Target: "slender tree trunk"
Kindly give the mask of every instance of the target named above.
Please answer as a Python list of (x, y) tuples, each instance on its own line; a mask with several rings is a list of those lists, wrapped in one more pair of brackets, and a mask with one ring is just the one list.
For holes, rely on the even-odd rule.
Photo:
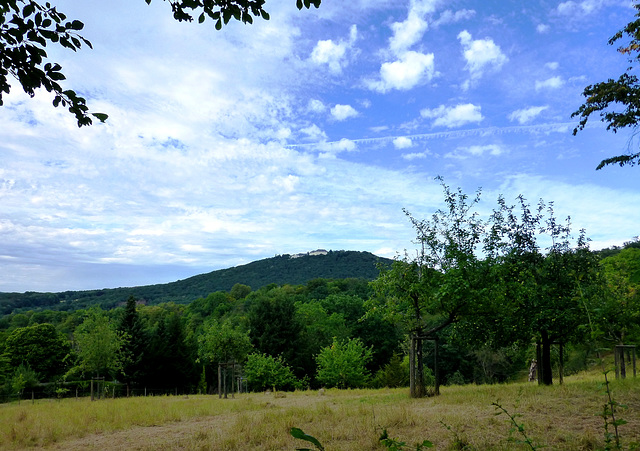
[(410, 373), (410, 397), (414, 398), (416, 397), (415, 386), (416, 371), (415, 362), (415, 342), (416, 340), (415, 335), (412, 334), (410, 338), (409, 361), (410, 369), (409, 367)]
[(546, 385), (552, 385), (553, 383), (552, 377), (551, 356), (551, 341), (547, 331), (542, 331), (541, 336), (541, 343), (542, 347), (541, 351), (540, 374), (540, 378), (541, 384)]
[(423, 350), (423, 339), (418, 336), (416, 344), (416, 356), (417, 364), (416, 397), (421, 398), (426, 395), (426, 391), (424, 381), (424, 373)]

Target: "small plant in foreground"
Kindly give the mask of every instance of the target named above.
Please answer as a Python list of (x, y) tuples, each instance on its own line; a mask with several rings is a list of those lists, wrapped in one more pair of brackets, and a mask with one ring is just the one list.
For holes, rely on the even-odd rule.
[[(530, 449), (535, 451), (539, 448), (533, 444), (533, 442), (527, 435), (523, 424), (517, 422), (516, 417), (522, 416), (519, 414), (512, 414), (506, 410), (503, 406), (496, 402), (491, 403), (498, 411), (495, 415), (499, 415), (503, 413), (507, 415), (510, 422), (513, 426), (510, 430), (510, 435), (509, 440), (519, 444), (526, 444)], [(513, 437), (513, 433), (517, 431), (524, 439), (517, 439)]]
[(451, 426), (450, 426), (442, 420), (439, 421), (443, 426), (446, 429), (452, 434), (454, 439), (453, 444), (454, 449), (459, 450), (468, 450), (472, 449), (467, 441), (461, 438), (457, 431), (453, 430)]
[[(413, 449), (415, 449), (406, 444), (406, 442), (402, 442), (395, 439), (390, 438), (386, 429), (383, 429), (382, 433), (379, 440), (388, 450), (393, 451), (399, 451)], [(418, 443), (414, 446), (416, 451), (421, 451), (427, 448), (433, 447), (433, 443), (425, 439), (422, 443)]]
[[(306, 441), (312, 443), (320, 451), (324, 451), (324, 447), (319, 441), (319, 440), (312, 436), (303, 432), (300, 428), (292, 427), (290, 433), (294, 438)], [(313, 451), (309, 448), (296, 448), (296, 451)]]
[[(626, 408), (626, 406), (619, 403), (613, 398), (608, 377), (607, 378), (608, 371), (604, 371), (604, 376), (605, 382), (604, 384), (607, 400), (603, 406), (603, 410), (601, 415), (604, 421), (604, 425), (605, 451), (615, 450), (619, 450), (623, 449), (621, 445), (619, 434), (618, 427), (627, 423), (624, 419), (616, 418), (617, 409)], [(611, 431), (610, 427), (613, 427), (613, 432)]]

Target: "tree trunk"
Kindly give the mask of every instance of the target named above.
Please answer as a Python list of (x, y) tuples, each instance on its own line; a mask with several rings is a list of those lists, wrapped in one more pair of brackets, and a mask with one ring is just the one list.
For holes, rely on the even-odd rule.
[(542, 385), (552, 385), (553, 383), (552, 377), (551, 356), (551, 341), (547, 332), (548, 331), (541, 331), (541, 360), (539, 363), (539, 383)]
[(420, 337), (418, 337), (416, 343), (416, 354), (417, 366), (416, 389), (416, 396), (414, 397), (421, 398), (426, 395), (426, 391), (424, 381), (424, 373), (423, 350), (423, 339)]
[(416, 341), (415, 335), (411, 335), (410, 340), (409, 356), (410, 374), (410, 397), (416, 397), (415, 388), (415, 378), (416, 374), (415, 359), (415, 339)]

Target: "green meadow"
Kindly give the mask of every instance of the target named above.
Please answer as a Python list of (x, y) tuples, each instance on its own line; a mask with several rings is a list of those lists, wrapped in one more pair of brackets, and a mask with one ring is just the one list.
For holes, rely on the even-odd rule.
[[(55, 400), (28, 400), (0, 405), (0, 446), (6, 450), (30, 449), (88, 450), (121, 449), (149, 450), (166, 449), (205, 450), (290, 450), (309, 447), (309, 443), (293, 438), (288, 431), (296, 426), (319, 440), (327, 450), (377, 450), (386, 448), (378, 441), (382, 430), (387, 429), (389, 436), (412, 446), (427, 439), (434, 444), (434, 449), (501, 450), (531, 449), (508, 416), (492, 404), (497, 403), (510, 413), (536, 449), (588, 450), (605, 448), (603, 408), (607, 400), (603, 375), (594, 372), (565, 378), (565, 384), (546, 387), (530, 383), (452, 386), (442, 387), (441, 396), (411, 400), (406, 389), (338, 390), (240, 394), (228, 399), (219, 399), (216, 395), (141, 397), (106, 399), (91, 402), (88, 398)], [(623, 449), (639, 449), (640, 435), (640, 379), (629, 378), (611, 381), (611, 395), (623, 406), (616, 410), (617, 417), (627, 422), (618, 428)]]

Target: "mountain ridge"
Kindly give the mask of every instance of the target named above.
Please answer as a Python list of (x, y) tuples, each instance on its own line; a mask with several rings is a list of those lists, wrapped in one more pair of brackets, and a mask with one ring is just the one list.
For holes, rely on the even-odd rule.
[(280, 285), (288, 284), (295, 285), (303, 284), (315, 278), (337, 279), (354, 278), (373, 280), (378, 274), (378, 264), (390, 264), (393, 260), (376, 256), (370, 252), (352, 251), (327, 251), (320, 249), (306, 253), (278, 255), (229, 268), (217, 270), (168, 283), (142, 286), (49, 293), (28, 292), (22, 293), (0, 293), (0, 316), (20, 311), (48, 309), (53, 310), (75, 310), (96, 305), (107, 309), (112, 308), (125, 301), (130, 296), (134, 296), (143, 303), (152, 305), (166, 302), (187, 303), (216, 291), (228, 291), (237, 283), (248, 285), (254, 290), (273, 283)]

